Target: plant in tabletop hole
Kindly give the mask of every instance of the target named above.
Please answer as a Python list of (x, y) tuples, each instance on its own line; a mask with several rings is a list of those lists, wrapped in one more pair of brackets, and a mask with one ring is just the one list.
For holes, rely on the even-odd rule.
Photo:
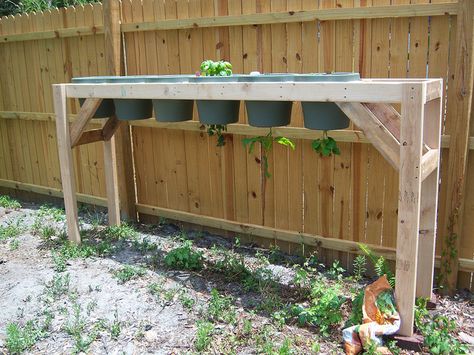
[[(215, 62), (211, 60), (206, 60), (201, 63), (200, 70), (200, 76), (232, 76), (232, 64), (226, 61), (222, 61), (222, 60)], [(217, 147), (225, 146), (225, 138), (223, 132), (227, 131), (226, 125), (221, 125), (212, 124), (208, 125), (205, 125), (208, 136), (217, 136)]]
[(336, 155), (340, 155), (340, 151), (335, 140), (331, 137), (328, 136), (327, 131), (323, 131), (323, 136), (324, 137), (313, 140), (312, 145), (312, 149), (323, 157), (328, 157), (332, 155), (332, 154)]
[(291, 140), (285, 137), (277, 136), (279, 137), (273, 137), (272, 132), (271, 128), (266, 136), (259, 136), (241, 139), (245, 147), (249, 146), (249, 155), (253, 152), (256, 143), (260, 144), (262, 151), (262, 156), (261, 163), (264, 171), (264, 175), (267, 179), (271, 177), (268, 167), (268, 155), (271, 151), (274, 142), (289, 147), (293, 150), (295, 149), (295, 143)]

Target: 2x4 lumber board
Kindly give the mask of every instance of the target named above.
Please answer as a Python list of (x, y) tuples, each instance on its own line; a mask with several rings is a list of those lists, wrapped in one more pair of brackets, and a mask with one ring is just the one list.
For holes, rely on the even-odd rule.
[[(468, 146), (472, 108), (474, 77), (474, 37), (473, 33), (474, 23), (474, 7), (471, 0), (460, 0), (456, 26), (457, 30), (456, 37), (454, 80), (450, 85), (448, 92), (448, 101), (454, 105), (450, 107), (451, 117), (455, 117), (450, 126), (450, 133), (454, 138), (451, 142), (448, 160), (447, 196), (445, 221), (454, 221), (441, 232), (451, 238), (455, 237), (454, 250), (458, 251), (462, 233), (464, 205), (468, 151)], [(446, 270), (450, 270), (447, 276), (446, 289), (450, 294), (455, 292), (457, 284), (457, 274), (458, 264), (455, 259), (450, 257), (451, 253), (446, 253), (446, 258), (443, 263), (447, 266)]]
[(110, 140), (113, 136), (119, 127), (122, 122), (118, 120), (116, 116), (114, 115), (108, 119), (104, 125), (102, 131), (103, 139), (106, 141)]
[(89, 35), (102, 34), (104, 30), (103, 26), (97, 25), (99, 26), (85, 26), (66, 28), (59, 28), (54, 30), (44, 31), (40, 31), (23, 33), (6, 35), (0, 36), (0, 43), (8, 43), (22, 41), (44, 40), (48, 39), (63, 38), (84, 36)]
[(67, 222), (67, 230), (69, 239), (77, 244), (81, 242), (79, 230), (75, 182), (74, 165), (72, 154), (69, 124), (67, 118), (66, 89), (64, 85), (53, 85), (54, 109), (55, 109), (58, 147), (60, 164), (62, 186), (64, 195), (64, 200)]
[[(122, 216), (126, 219), (136, 220), (137, 216), (135, 205), (137, 199), (136, 195), (133, 162), (131, 131), (129, 124), (119, 124), (115, 132), (115, 141), (118, 191), (120, 200), (120, 207)], [(106, 65), (107, 75), (116, 76), (123, 74), (124, 66), (122, 54), (122, 39), (120, 26), (121, 20), (121, 4), (119, 0), (107, 0), (103, 2), (104, 40)], [(106, 131), (106, 135), (110, 134)], [(112, 119), (111, 123), (115, 122)]]
[[(143, 214), (161, 217), (193, 224), (224, 230), (241, 234), (246, 234), (261, 237), (297, 243), (303, 242), (308, 245), (356, 254), (362, 254), (357, 242), (348, 240), (343, 240), (335, 238), (329, 238), (314, 234), (293, 231), (234, 221), (208, 216), (182, 211), (137, 203), (137, 211)], [(394, 248), (384, 247), (374, 245), (370, 245), (371, 249), (378, 255), (388, 260), (396, 260), (396, 252)], [(474, 260), (464, 258), (460, 260), (460, 271), (474, 271)], [(439, 259), (436, 265), (439, 268)]]
[(421, 201), (421, 160), (423, 144), (422, 140), (423, 134), (423, 121), (424, 109), (422, 84), (405, 86), (402, 105), (402, 123), (400, 137), (401, 142), (400, 147), (399, 191), (396, 274), (396, 284), (395, 293), (401, 320), (400, 334), (406, 336), (412, 336), (413, 332), (415, 299), (417, 276), (418, 242), (419, 238)]
[[(434, 278), (435, 249), (436, 245), (438, 204), (439, 188), (440, 140), (442, 125), (442, 100), (439, 98), (425, 104), (424, 120), (423, 125), (423, 135), (425, 143), (436, 148), (425, 154), (422, 160), (422, 180), (420, 225), (419, 242), (416, 297), (420, 297), (431, 298)], [(425, 165), (430, 164), (431, 173), (424, 177)], [(428, 153), (433, 153), (436, 156), (429, 158)]]
[(76, 146), (82, 135), (83, 131), (95, 113), (99, 106), (102, 101), (102, 98), (89, 98), (86, 99), (79, 112), (76, 119), (71, 126), (70, 130), (70, 134), (71, 146), (72, 147)]
[[(164, 123), (158, 122), (154, 119), (148, 119), (129, 122), (131, 126), (158, 128), (180, 129), (184, 130), (199, 131), (204, 130), (203, 125), (196, 121), (189, 121), (174, 123)], [(0, 119), (15, 119), (39, 121), (55, 122), (55, 113), (29, 112), (5, 111), (0, 111)], [(297, 127), (280, 127), (273, 129), (275, 133), (291, 138), (312, 139), (320, 138), (323, 134), (320, 132)], [(341, 130), (337, 131), (331, 131), (331, 136), (337, 140), (342, 142), (369, 143), (368, 139), (364, 136), (363, 132), (356, 130)], [(228, 126), (228, 133), (232, 134), (255, 135), (261, 135), (262, 129), (242, 124), (232, 124)], [(451, 139), (449, 135), (443, 135), (441, 138), (441, 148), (449, 148)], [(92, 119), (88, 124), (95, 125), (102, 125), (102, 119)], [(474, 137), (470, 136), (468, 146), (470, 150), (474, 150)], [(68, 114), (69, 122), (73, 122), (76, 118), (77, 114)]]
[(120, 225), (120, 207), (118, 183), (117, 167), (116, 160), (116, 156), (115, 137), (111, 136), (108, 140), (104, 141), (104, 165), (106, 185), (107, 199), (108, 217), (108, 221), (110, 226), (116, 225)]
[(400, 140), (400, 115), (392, 105), (383, 104), (377, 103), (366, 103), (365, 105), (377, 118), (387, 129), (399, 142)]
[[(62, 189), (55, 188), (32, 184), (26, 183), (3, 179), (0, 179), (0, 187), (5, 188), (19, 190), (39, 194), (60, 198), (64, 197)], [(102, 197), (79, 193), (76, 193), (77, 201), (97, 206), (106, 207), (107, 203), (106, 199)]]
[(398, 171), (400, 158), (400, 143), (382, 123), (378, 119), (376, 115), (363, 104), (359, 103), (337, 103), (340, 109), (350, 118), (353, 123), (359, 127), (374, 146), (391, 165)]
[(422, 4), (379, 6), (355, 8), (332, 8), (296, 11), (279, 12), (256, 13), (241, 15), (219, 16), (197, 18), (164, 20), (148, 22), (141, 22), (122, 24), (121, 28), (122, 32), (152, 31), (161, 30), (191, 29), (196, 28), (221, 27), (292, 23), (296, 22), (323, 21), (361, 19), (430, 16), (456, 15), (458, 9), (455, 3), (442, 3), (440, 4)]
[[(118, 24), (122, 32), (129, 32), (186, 29), (212, 27), (219, 27), (300, 22), (360, 19), (428, 16), (457, 15), (457, 3), (441, 3), (439, 4), (417, 4), (407, 5), (377, 6), (362, 8), (340, 8), (282, 12), (260, 13), (241, 15), (207, 17), (203, 18), (175, 19), (136, 23)], [(106, 33), (106, 26), (96, 25), (94, 26), (84, 26), (65, 28), (55, 30), (30, 32), (0, 36), (0, 43), (9, 43), (13, 42), (52, 39), (102, 34)], [(104, 14), (107, 11), (104, 5)]]
[(393, 103), (400, 102), (402, 97), (402, 88), (405, 84), (397, 81), (389, 82), (350, 81), (352, 82), (313, 82), (251, 83), (175, 83), (171, 84), (155, 83), (115, 84), (66, 84), (68, 97), (81, 98), (112, 98), (157, 99), (194, 99), (217, 100), (243, 100), (300, 101), (365, 102)]
[(81, 136), (74, 146), (71, 148), (82, 145), (96, 142), (105, 140), (104, 139), (103, 133), (102, 129), (95, 129), (83, 132)]
[(434, 170), (438, 168), (439, 162), (439, 157), (440, 153), (439, 149), (431, 149), (426, 153), (424, 154), (422, 158), (421, 173), (421, 180), (424, 181)]

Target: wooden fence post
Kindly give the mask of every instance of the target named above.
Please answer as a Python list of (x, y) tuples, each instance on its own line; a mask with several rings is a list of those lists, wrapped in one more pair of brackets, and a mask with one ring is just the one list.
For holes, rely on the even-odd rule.
[[(118, 173), (117, 176), (121, 214), (124, 219), (136, 220), (137, 216), (136, 209), (136, 197), (135, 182), (133, 168), (133, 158), (131, 146), (131, 133), (129, 124), (122, 123), (115, 135), (116, 161)], [(103, 0), (104, 14), (105, 53), (108, 75), (121, 75), (122, 69), (121, 31), (120, 27), (121, 17), (119, 0)], [(113, 144), (114, 139), (111, 139), (107, 144)]]
[[(450, 143), (448, 165), (442, 168), (448, 171), (447, 189), (448, 189), (446, 205), (445, 227), (442, 232), (449, 244), (442, 257), (441, 268), (442, 282), (446, 287), (445, 291), (452, 293), (456, 290), (459, 265), (459, 257), (458, 253), (463, 223), (463, 215), (468, 152), (469, 131), (472, 103), (474, 74), (473, 45), (474, 38), (473, 34), (474, 24), (474, 5), (471, 0), (459, 0), (457, 16), (456, 53), (455, 57), (456, 61), (454, 75), (449, 78), (448, 100), (453, 104), (448, 106), (451, 119), (449, 123), (451, 139)], [(444, 250), (447, 244), (445, 241)]]

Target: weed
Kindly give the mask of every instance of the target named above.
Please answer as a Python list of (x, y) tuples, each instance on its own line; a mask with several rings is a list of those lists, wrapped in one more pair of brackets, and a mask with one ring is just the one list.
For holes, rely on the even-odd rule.
[(227, 131), (227, 125), (211, 124), (210, 125), (206, 125), (207, 129), (207, 135), (212, 136), (216, 135), (217, 137), (217, 142), (216, 147), (220, 147), (225, 145), (225, 137), (223, 132)]
[(17, 237), (22, 233), (23, 229), (22, 223), (21, 219), (15, 219), (17, 220), (8, 221), (5, 226), (1, 225), (0, 226), (0, 241), (3, 240), (13, 239)]
[(21, 208), (21, 204), (16, 200), (6, 195), (0, 195), (0, 207), (11, 209), (17, 209)]
[(41, 206), (37, 213), (36, 217), (39, 221), (40, 220), (48, 219), (55, 222), (64, 222), (66, 219), (65, 211), (64, 209), (49, 205), (46, 204)]
[(131, 280), (145, 275), (146, 274), (146, 270), (140, 267), (136, 267), (131, 265), (126, 265), (124, 266), (118, 270), (114, 271), (113, 274), (118, 280), (121, 284), (125, 283)]
[(43, 326), (39, 325), (38, 321), (34, 320), (29, 320), (23, 327), (16, 323), (9, 323), (6, 328), (6, 334), (7, 338), (5, 343), (9, 353), (14, 354), (19, 354), (30, 348), (39, 340), (48, 336), (47, 330), (48, 330), (51, 321), (45, 323)]
[(341, 267), (340, 264), (339, 260), (335, 260), (332, 265), (328, 272), (329, 277), (333, 279), (335, 279), (342, 280), (342, 276), (345, 271), (344, 268)]
[(396, 340), (392, 340), (387, 342), (387, 347), (391, 352), (394, 355), (400, 355), (401, 353), (401, 349), (397, 346), (397, 342)]
[(354, 274), (353, 277), (355, 281), (360, 281), (363, 277), (367, 270), (366, 266), (367, 262), (366, 257), (365, 255), (359, 255), (354, 259), (353, 264), (353, 270)]
[(279, 348), (278, 347), (277, 354), (280, 355), (288, 355), (293, 354), (293, 351), (291, 349), (292, 342), (291, 341), (289, 338), (285, 338), (283, 342)]
[(192, 241), (188, 240), (183, 240), (182, 245), (172, 250), (166, 255), (164, 260), (166, 265), (171, 268), (187, 270), (201, 270), (203, 267), (203, 256), (202, 252), (199, 252), (192, 249)]
[(444, 354), (467, 354), (469, 350), (467, 346), (459, 342), (453, 335), (456, 328), (456, 323), (452, 320), (444, 316), (438, 315), (434, 317), (430, 316), (426, 308), (427, 300), (425, 299), (418, 299), (416, 303), (415, 314), (415, 325), (424, 337), (424, 344), (429, 350), (431, 354), (439, 355)]
[(86, 323), (85, 319), (81, 316), (81, 306), (77, 303), (73, 303), (73, 317), (68, 319), (66, 323), (65, 328), (66, 333), (72, 336), (74, 340), (74, 353), (88, 352), (89, 347), (92, 342), (96, 340), (98, 333), (98, 327), (102, 327), (102, 322), (98, 322), (98, 326), (96, 326), (90, 334), (86, 334)]
[(373, 264), (376, 274), (380, 277), (386, 275), (388, 281), (392, 288), (396, 287), (395, 286), (395, 276), (392, 272), (389, 265), (383, 256), (377, 257), (367, 245), (359, 243), (359, 247), (361, 250), (369, 259)]
[(133, 227), (126, 223), (122, 223), (121, 225), (108, 226), (104, 231), (104, 236), (110, 240), (120, 241), (119, 240), (131, 239), (133, 240), (138, 237), (138, 234)]
[(118, 311), (116, 308), (114, 315), (114, 320), (110, 328), (110, 332), (111, 336), (113, 339), (117, 339), (121, 332), (121, 323), (118, 318)]
[(179, 287), (171, 287), (173, 288), (166, 289), (163, 294), (163, 297), (166, 302), (170, 302), (174, 300), (175, 296), (180, 292), (181, 288)]
[(196, 302), (195, 299), (194, 299), (186, 293), (181, 293), (179, 297), (179, 300), (182, 305), (189, 310), (191, 310)]
[(133, 240), (132, 245), (134, 249), (143, 254), (144, 253), (149, 252), (156, 251), (158, 247), (157, 245), (151, 242), (147, 238), (143, 238), (141, 241), (137, 240)]
[(14, 238), (10, 241), (9, 246), (10, 250), (13, 251), (18, 249), (20, 241), (16, 238)]
[(354, 325), (361, 324), (362, 322), (363, 315), (362, 311), (362, 307), (364, 299), (364, 289), (359, 289), (356, 293), (352, 300), (352, 308), (350, 316), (345, 326), (346, 327), (348, 327)]
[(232, 323), (232, 324), (236, 322), (236, 311), (233, 305), (233, 301), (232, 297), (228, 296), (224, 296), (220, 295), (216, 289), (211, 289), (211, 298), (208, 304), (207, 315), (210, 320), (217, 321), (221, 321), (227, 323)]
[(53, 276), (53, 279), (46, 284), (46, 297), (51, 300), (55, 300), (59, 299), (63, 295), (69, 293), (70, 279), (70, 275), (68, 274), (60, 275), (62, 274), (57, 274)]
[(323, 137), (312, 141), (312, 149), (316, 152), (322, 157), (328, 157), (334, 154), (335, 155), (340, 155), (340, 151), (335, 140), (327, 135), (327, 131), (323, 131)]
[(226, 280), (231, 281), (235, 281), (242, 280), (248, 277), (251, 273), (245, 264), (245, 260), (243, 256), (232, 251), (228, 250), (218, 250), (217, 248), (213, 248), (213, 252), (221, 254), (221, 258), (217, 261), (213, 267), (214, 271), (221, 273), (225, 276)]
[(197, 321), (196, 325), (197, 325), (196, 337), (194, 345), (196, 350), (198, 351), (202, 351), (206, 350), (209, 346), (211, 342), (212, 338), (211, 337), (214, 331), (214, 325), (211, 323), (207, 321)]
[(330, 327), (331, 327), (339, 323), (342, 319), (341, 305), (346, 301), (341, 295), (340, 285), (330, 286), (320, 280), (316, 280), (312, 285), (311, 292), (311, 303), (309, 307), (304, 307), (301, 305), (293, 306), (293, 314), (298, 317), (298, 321), (301, 325), (310, 324), (319, 327), (324, 336), (328, 336)]
[(149, 293), (159, 298), (160, 297), (162, 292), (163, 292), (163, 288), (164, 282), (157, 283), (155, 282), (150, 284), (149, 283), (148, 289)]

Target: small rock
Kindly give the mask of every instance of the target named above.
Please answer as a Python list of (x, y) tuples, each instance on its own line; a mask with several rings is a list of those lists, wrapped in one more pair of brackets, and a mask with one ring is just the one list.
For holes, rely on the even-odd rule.
[(469, 344), (474, 345), (474, 337), (469, 335), (470, 334), (463, 333), (465, 332), (460, 332), (459, 334), (459, 338), (464, 342)]
[(152, 326), (148, 324), (147, 324), (144, 329), (146, 331), (148, 331), (152, 329)]
[(156, 332), (152, 330), (150, 330), (145, 332), (144, 336), (146, 340), (147, 341), (151, 343), (156, 341), (158, 337)]

